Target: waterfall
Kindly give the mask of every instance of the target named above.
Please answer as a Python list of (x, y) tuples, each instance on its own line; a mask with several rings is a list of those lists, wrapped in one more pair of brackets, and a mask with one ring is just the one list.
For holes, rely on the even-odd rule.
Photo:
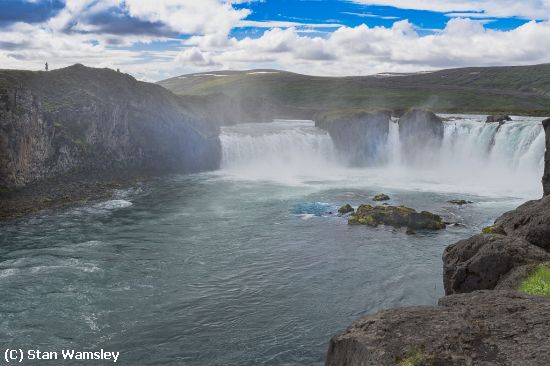
[(337, 153), (329, 136), (326, 132), (315, 127), (313, 121), (275, 121), (271, 123), (255, 124), (242, 124), (234, 126), (224, 127), (220, 136), (222, 147), (222, 171), (232, 175), (251, 180), (273, 180), (289, 182), (295, 181), (298, 177), (319, 176), (319, 174), (329, 174), (337, 165)]
[(401, 150), (400, 143), (399, 130), (398, 119), (392, 118), (389, 123), (388, 138), (387, 144), (388, 158), (389, 163), (395, 166), (399, 166), (401, 163)]
[(511, 195), (529, 191), (528, 195), (535, 197), (540, 190), (540, 181), (544, 168), (545, 135), (540, 118), (523, 118), (501, 124), (495, 123), (485, 123), (482, 116), (454, 116), (449, 120), (444, 122), (444, 136), (440, 147), (432, 152), (429, 157), (422, 157), (421, 161), (409, 162), (407, 167), (401, 165), (396, 152), (413, 154), (415, 153), (402, 151), (398, 137), (394, 136), (396, 123), (390, 121), (387, 151), (390, 157), (389, 166), (395, 169), (408, 169), (412, 175), (423, 179), (434, 180), (460, 186), (467, 186), (474, 190), (477, 186), (480, 191), (490, 189), (505, 191)]
[(535, 199), (542, 191), (540, 181), (543, 171), (545, 144), (545, 135), (539, 118), (518, 118), (501, 125), (497, 123), (485, 123), (482, 116), (445, 116), (443, 140), (428, 156), (418, 156), (419, 161), (402, 160), (403, 154), (415, 156), (414, 151), (402, 151), (397, 120), (392, 119), (389, 123), (385, 154), (376, 166), (351, 169), (344, 164), (327, 133), (315, 127), (313, 121), (279, 121), (261, 124), (245, 124), (223, 127), (220, 138), (222, 146), (222, 173), (231, 177), (246, 180), (263, 180), (294, 184), (307, 182), (336, 181), (340, 184), (364, 186), (374, 182), (380, 186), (391, 186), (406, 189), (436, 189), (479, 194), (493, 194)]

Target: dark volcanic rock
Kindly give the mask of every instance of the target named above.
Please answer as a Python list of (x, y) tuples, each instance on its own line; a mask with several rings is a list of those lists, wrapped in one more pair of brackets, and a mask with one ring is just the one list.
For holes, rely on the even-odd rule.
[(540, 265), (540, 263), (533, 263), (517, 267), (513, 269), (499, 281), (498, 285), (495, 288), (495, 290), (516, 290), (526, 278), (528, 278)]
[(351, 205), (347, 204), (338, 209), (338, 211), (340, 215), (344, 215), (349, 213), (353, 213), (354, 211), (353, 207)]
[(525, 240), (550, 252), (550, 196), (545, 196), (540, 200), (530, 201), (520, 206), (514, 210), (504, 214), (496, 220), (496, 225), (502, 227), (507, 235), (525, 239)]
[(385, 201), (390, 200), (390, 197), (388, 195), (384, 194), (378, 194), (373, 197), (373, 201)]
[(500, 235), (476, 235), (471, 238), (460, 241), (446, 248), (443, 255), (444, 269), (444, 285), (446, 294), (471, 292), (477, 290), (494, 289), (500, 280), (515, 267), (550, 260), (550, 254), (522, 239)]
[(506, 115), (491, 115), (487, 117), (486, 122), (486, 123), (501, 122), (510, 121), (512, 120), (510, 116)]
[(354, 214), (348, 219), (348, 224), (353, 225), (366, 225), (375, 227), (382, 224), (392, 226), (397, 228), (406, 227), (412, 231), (425, 229), (432, 230), (437, 230), (444, 229), (446, 225), (440, 216), (424, 211), (419, 213), (414, 209), (402, 206), (397, 207), (388, 205), (382, 206), (360, 205)]
[(408, 112), (399, 119), (399, 132), (401, 144), (405, 159), (410, 160), (418, 160), (422, 161), (430, 157), (433, 153), (440, 145), (443, 137), (444, 129), (442, 119), (433, 113), (429, 111), (415, 109)]
[(391, 115), (391, 111), (333, 111), (316, 117), (316, 126), (325, 130), (328, 132), (337, 150), (347, 160), (350, 165), (357, 166), (361, 166), (373, 164), (379, 162), (381, 158), (385, 158), (384, 153), (384, 149), (388, 134)]
[(509, 366), (521, 365), (534, 366), (550, 364), (550, 342), (547, 342), (550, 325), (550, 299), (530, 296), (507, 291), (480, 291), (475, 293), (448, 296), (441, 299), (438, 306), (420, 306), (384, 311), (359, 319), (343, 332), (333, 337), (330, 342), (326, 360), (327, 366), (400, 365), (437, 365), (460, 366), (464, 365)]
[(545, 165), (544, 174), (542, 180), (544, 192), (544, 195), (550, 195), (550, 118), (543, 121), (543, 125), (546, 133), (546, 144)]

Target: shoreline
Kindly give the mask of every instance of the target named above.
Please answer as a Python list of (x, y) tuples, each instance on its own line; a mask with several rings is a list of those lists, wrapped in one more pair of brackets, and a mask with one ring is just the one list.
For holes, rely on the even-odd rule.
[(38, 182), (20, 189), (1, 193), (0, 198), (0, 222), (26, 217), (50, 209), (58, 209), (100, 200), (112, 197), (116, 189), (124, 189), (142, 181), (153, 177), (155, 175), (143, 174), (115, 174), (103, 173), (91, 178), (89, 175), (76, 173), (52, 178)]

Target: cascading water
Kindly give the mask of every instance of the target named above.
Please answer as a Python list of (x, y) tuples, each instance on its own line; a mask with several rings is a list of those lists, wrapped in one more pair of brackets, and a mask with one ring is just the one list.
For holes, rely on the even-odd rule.
[(401, 164), (401, 148), (400, 143), (399, 130), (398, 119), (394, 119), (392, 118), (389, 123), (388, 138), (387, 143), (388, 159), (389, 163), (393, 165), (397, 165), (397, 166)]
[(298, 184), (299, 178), (310, 177), (316, 177), (322, 174), (329, 174), (337, 165), (337, 155), (332, 142), (327, 133), (315, 127), (313, 121), (276, 121), (271, 123), (259, 124), (244, 124), (223, 128), (220, 138), (222, 145), (222, 170), (232, 176), (249, 180), (272, 180)]
[(400, 141), (398, 119), (390, 120), (386, 148), (386, 154), (378, 167), (347, 168), (326, 132), (315, 127), (313, 121), (277, 121), (265, 124), (245, 124), (222, 128), (221, 138), (222, 148), (222, 172), (233, 178), (247, 180), (263, 180), (289, 184), (334, 181), (340, 186), (377, 186), (394, 189), (432, 190), (487, 195), (501, 195), (525, 198), (536, 198), (541, 192), (539, 181), (542, 175), (545, 145), (545, 136), (539, 118), (517, 118), (500, 126), (496, 123), (485, 123), (482, 116), (448, 115), (444, 125), (444, 134), (441, 146), (420, 161), (402, 161), (403, 154), (411, 155), (412, 151), (403, 151)]

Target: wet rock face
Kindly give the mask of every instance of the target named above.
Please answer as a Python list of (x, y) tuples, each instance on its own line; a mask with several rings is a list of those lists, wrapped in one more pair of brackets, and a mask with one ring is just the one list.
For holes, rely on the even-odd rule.
[[(550, 342), (541, 341), (548, 338), (550, 298), (535, 298), (509, 291), (479, 291), (474, 293), (448, 296), (441, 299), (438, 306), (421, 306), (385, 311), (359, 319), (344, 331), (331, 339), (326, 360), (327, 366), (393, 365), (491, 365), (496, 366), (511, 365), (550, 365)], [(406, 363), (414, 357), (415, 363)]]
[(544, 195), (550, 195), (550, 119), (543, 120), (543, 124), (546, 134), (546, 145), (545, 164), (545, 168), (543, 177), (542, 182), (543, 183)]
[(389, 131), (389, 123), (391, 116), (391, 112), (387, 111), (378, 111), (374, 112), (364, 112), (335, 114), (331, 114), (317, 118), (316, 122), (316, 126), (325, 130), (328, 132), (337, 150), (348, 162), (352, 166), (362, 166), (371, 165), (380, 162), (380, 159), (385, 158), (384, 153), (384, 149)]
[(520, 238), (492, 234), (490, 235), (477, 235), (471, 238), (460, 241), (453, 245), (447, 247), (443, 255), (444, 269), (444, 285), (446, 294), (465, 293), (479, 290), (494, 289), (497, 285), (512, 269), (528, 264), (550, 260), (550, 254), (538, 247)]
[(431, 156), (441, 144), (444, 132), (443, 120), (431, 112), (423, 110), (411, 110), (401, 117), (399, 121), (399, 132), (401, 144), (405, 159), (421, 162)]
[(440, 230), (447, 227), (441, 217), (426, 211), (418, 212), (414, 209), (402, 206), (380, 206), (360, 205), (354, 214), (348, 219), (348, 224), (353, 225), (366, 225), (374, 227), (381, 225), (388, 225), (398, 228), (405, 227), (411, 230)]

